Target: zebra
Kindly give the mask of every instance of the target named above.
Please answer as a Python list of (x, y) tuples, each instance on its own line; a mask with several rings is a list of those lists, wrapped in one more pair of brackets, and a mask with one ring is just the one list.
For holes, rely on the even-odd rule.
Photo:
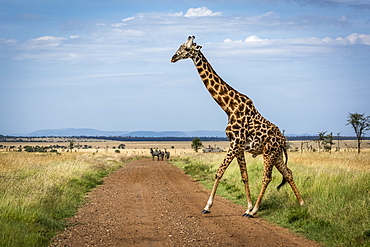
[(158, 157), (158, 161), (159, 161), (160, 157), (163, 161), (164, 153), (159, 150), (155, 150), (154, 152), (153, 148), (150, 148), (150, 152), (152, 156), (152, 161), (154, 160), (154, 156), (157, 156)]
[(165, 160), (169, 160), (170, 158), (170, 152), (165, 149), (164, 148), (165, 151), (164, 152)]

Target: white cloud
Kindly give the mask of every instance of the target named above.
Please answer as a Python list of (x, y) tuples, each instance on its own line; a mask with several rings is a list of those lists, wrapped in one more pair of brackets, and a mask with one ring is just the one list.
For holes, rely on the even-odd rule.
[(369, 6), (369, 0), (292, 0), (302, 5), (314, 5), (332, 7), (333, 5), (335, 6), (339, 4), (343, 4), (356, 8), (360, 8), (365, 6)]
[(246, 43), (253, 44), (257, 44), (261, 45), (268, 44), (268, 39), (261, 39), (257, 36), (256, 35), (252, 35), (252, 36), (247, 37), (245, 40)]
[(57, 42), (62, 40), (65, 39), (61, 37), (49, 36), (43, 36), (38, 38), (32, 39), (30, 40), (33, 41), (42, 41), (53, 42), (57, 41)]
[(180, 12), (172, 13), (168, 14), (168, 16), (176, 16), (174, 17), (179, 16), (183, 16), (183, 12), (181, 10)]
[(370, 45), (370, 35), (368, 34), (361, 34), (353, 33), (345, 38), (348, 40), (349, 40), (351, 44), (359, 44)]
[(131, 16), (133, 17), (130, 17), (122, 19), (122, 21), (118, 23), (113, 23), (109, 26), (120, 28), (118, 27), (121, 27), (129, 25), (125, 22), (127, 22), (134, 19), (136, 17)]
[(266, 13), (255, 17), (257, 19), (265, 19), (272, 20), (279, 19), (279, 15), (274, 11), (270, 11)]
[(335, 38), (325, 37), (324, 38), (312, 37), (285, 38), (281, 39), (262, 39), (256, 35), (252, 35), (243, 40), (233, 40), (229, 38), (225, 39), (222, 44), (211, 44), (210, 49), (218, 49), (218, 55), (221, 57), (233, 57), (234, 59), (237, 57), (244, 60), (276, 61), (302, 59), (309, 58), (307, 59), (328, 58), (328, 57), (340, 59), (351, 56), (358, 51), (358, 48), (352, 47), (349, 53), (343, 53), (343, 46), (365, 46), (370, 45), (370, 34), (359, 34), (353, 33), (347, 36)]
[(117, 77), (122, 77), (135, 76), (152, 75), (160, 75), (163, 73), (156, 73), (143, 72), (139, 73), (124, 73), (106, 74), (92, 74), (85, 76), (81, 77), (86, 79), (96, 78), (100, 78)]
[(61, 43), (66, 39), (62, 37), (48, 36), (43, 36), (41, 37), (32, 39), (26, 42), (25, 45), (26, 48), (36, 49), (38, 48), (43, 49), (49, 47), (55, 47), (61, 45)]
[[(126, 40), (132, 37), (139, 37), (144, 35), (145, 33), (144, 31), (136, 29), (129, 29), (131, 28), (125, 29), (115, 28), (110, 30), (111, 31), (113, 31), (112, 35), (118, 35), (116, 34), (124, 35), (127, 37), (123, 40)], [(115, 37), (109, 37), (107, 38), (112, 38), (114, 40), (116, 38), (122, 38), (124, 37), (117, 36)]]
[(314, 37), (297, 38), (283, 39), (262, 39), (255, 35), (248, 36), (244, 41), (238, 40), (234, 41), (228, 38), (224, 40), (224, 43), (231, 44), (238, 44), (257, 45), (261, 46), (274, 45), (316, 45), (320, 46), (325, 45), (354, 45), (359, 44), (366, 45), (370, 45), (370, 34), (361, 34), (353, 33), (345, 37), (338, 37), (334, 39), (327, 37), (322, 38)]
[(195, 17), (212, 16), (220, 16), (223, 14), (220, 12), (214, 12), (206, 7), (201, 7), (197, 8), (189, 8), (187, 12), (184, 16), (187, 17)]
[(122, 27), (126, 25), (125, 23), (113, 23), (109, 26), (120, 28), (118, 27)]
[(226, 39), (225, 38), (224, 43), (228, 43), (243, 44), (243, 43), (246, 44), (253, 46), (259, 46), (266, 45), (270, 44), (271, 40), (266, 39), (262, 39), (255, 35), (252, 35), (248, 37), (243, 41), (244, 40), (236, 40), (234, 41), (230, 39)]
[[(285, 38), (285, 31), (288, 26), (298, 30), (301, 24), (300, 20), (292, 23), (288, 20), (281, 19), (277, 13), (272, 11), (253, 16), (222, 16), (222, 12), (215, 12), (205, 7), (189, 8), (186, 13), (180, 12), (161, 12), (139, 13), (116, 22), (95, 23), (87, 33), (78, 33), (64, 37), (44, 36), (33, 39), (23, 43), (15, 43), (19, 48), (13, 58), (20, 59), (58, 61), (107, 61), (111, 63), (124, 60), (128, 58), (135, 60), (148, 60), (153, 61), (164, 55), (168, 57), (172, 55), (170, 50), (176, 48), (181, 37), (185, 40), (188, 35), (203, 36), (197, 41), (201, 44), (208, 43), (211, 51), (216, 43), (219, 47), (220, 37), (225, 41), (221, 46), (227, 52), (232, 53), (262, 54), (267, 57), (271, 54), (277, 54), (283, 56), (290, 56), (290, 51), (295, 50), (293, 55), (328, 53), (333, 46), (361, 44), (359, 45), (370, 45), (370, 35), (353, 33), (347, 36), (335, 38), (325, 37), (300, 37), (300, 33), (296, 34), (296, 38)], [(219, 16), (219, 18), (199, 18), (196, 23), (187, 21), (189, 17), (203, 17)], [(274, 33), (265, 32), (274, 28)], [(5, 39), (0, 40), (0, 44), (4, 45)], [(274, 38), (275, 34), (283, 38)], [(310, 46), (302, 49), (302, 45)], [(268, 33), (269, 37), (262, 37)]]
[(13, 45), (17, 44), (17, 41), (14, 39), (10, 39), (0, 38), (0, 44), (9, 45)]
[(122, 22), (127, 22), (125, 21), (133, 20), (135, 18), (133, 17), (130, 17), (123, 19)]
[(319, 40), (320, 41), (323, 43), (325, 43), (333, 45), (370, 45), (370, 34), (363, 34), (353, 33), (345, 37), (338, 37), (335, 39), (334, 39), (327, 37), (324, 38)]
[(264, 14), (255, 16), (251, 16), (246, 18), (246, 22), (250, 24), (256, 25), (256, 24), (260, 25), (269, 26), (275, 26), (283, 23), (281, 21), (279, 16), (276, 12), (272, 11), (271, 11)]

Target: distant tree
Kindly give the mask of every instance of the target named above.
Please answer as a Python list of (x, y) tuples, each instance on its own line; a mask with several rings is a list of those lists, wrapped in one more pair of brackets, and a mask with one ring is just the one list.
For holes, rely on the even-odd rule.
[(339, 151), (340, 149), (339, 143), (340, 141), (340, 132), (338, 132), (337, 135), (337, 146), (336, 151)]
[(324, 132), (319, 132), (318, 135), (318, 139), (313, 140), (318, 144), (319, 153), (321, 149), (321, 145), (324, 144), (325, 137), (326, 131), (322, 131)]
[(120, 144), (118, 147), (118, 149), (125, 149), (125, 144)]
[(198, 151), (203, 145), (200, 139), (197, 137), (198, 138), (194, 138), (192, 141), (192, 145), (191, 143), (192, 150), (193, 148), (195, 152), (199, 152)]
[(330, 152), (331, 154), (332, 146), (333, 144), (334, 146), (332, 131), (331, 133), (325, 136), (324, 137), (324, 148), (325, 150)]
[(347, 124), (345, 125), (351, 125), (353, 128), (355, 132), (357, 140), (357, 143), (358, 153), (360, 153), (361, 145), (363, 139), (367, 130), (370, 130), (370, 116), (365, 116), (365, 114), (355, 113), (349, 113), (348, 117), (347, 118)]
[(69, 140), (69, 148), (71, 153), (72, 151), (72, 150), (74, 147), (74, 142), (76, 141), (72, 140)]
[(46, 151), (50, 148), (49, 147), (39, 146), (24, 146), (24, 151), (29, 152), (48, 152)]
[(331, 154), (332, 145), (334, 145), (332, 131), (330, 134), (326, 135), (325, 135), (327, 131), (323, 131), (318, 133), (318, 139), (313, 140), (316, 142), (317, 142), (319, 149), (319, 153), (322, 147), (325, 151), (329, 151)]
[(24, 145), (24, 150), (27, 152), (34, 152), (34, 148), (31, 146), (27, 146), (29, 145), (25, 146)]

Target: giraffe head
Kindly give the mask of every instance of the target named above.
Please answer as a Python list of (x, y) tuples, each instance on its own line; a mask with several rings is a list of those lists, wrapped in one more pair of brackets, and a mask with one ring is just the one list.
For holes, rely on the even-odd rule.
[(197, 45), (198, 44), (192, 42), (195, 38), (195, 36), (189, 36), (186, 42), (179, 47), (179, 48), (173, 56), (171, 60), (173, 63), (178, 61), (178, 60), (190, 58), (194, 57), (202, 47), (203, 46)]

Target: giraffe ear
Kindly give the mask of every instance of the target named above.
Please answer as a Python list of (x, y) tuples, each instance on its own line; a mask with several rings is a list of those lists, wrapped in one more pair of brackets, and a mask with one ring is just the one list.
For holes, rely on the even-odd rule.
[(203, 47), (199, 45), (196, 45), (195, 49), (198, 51)]

